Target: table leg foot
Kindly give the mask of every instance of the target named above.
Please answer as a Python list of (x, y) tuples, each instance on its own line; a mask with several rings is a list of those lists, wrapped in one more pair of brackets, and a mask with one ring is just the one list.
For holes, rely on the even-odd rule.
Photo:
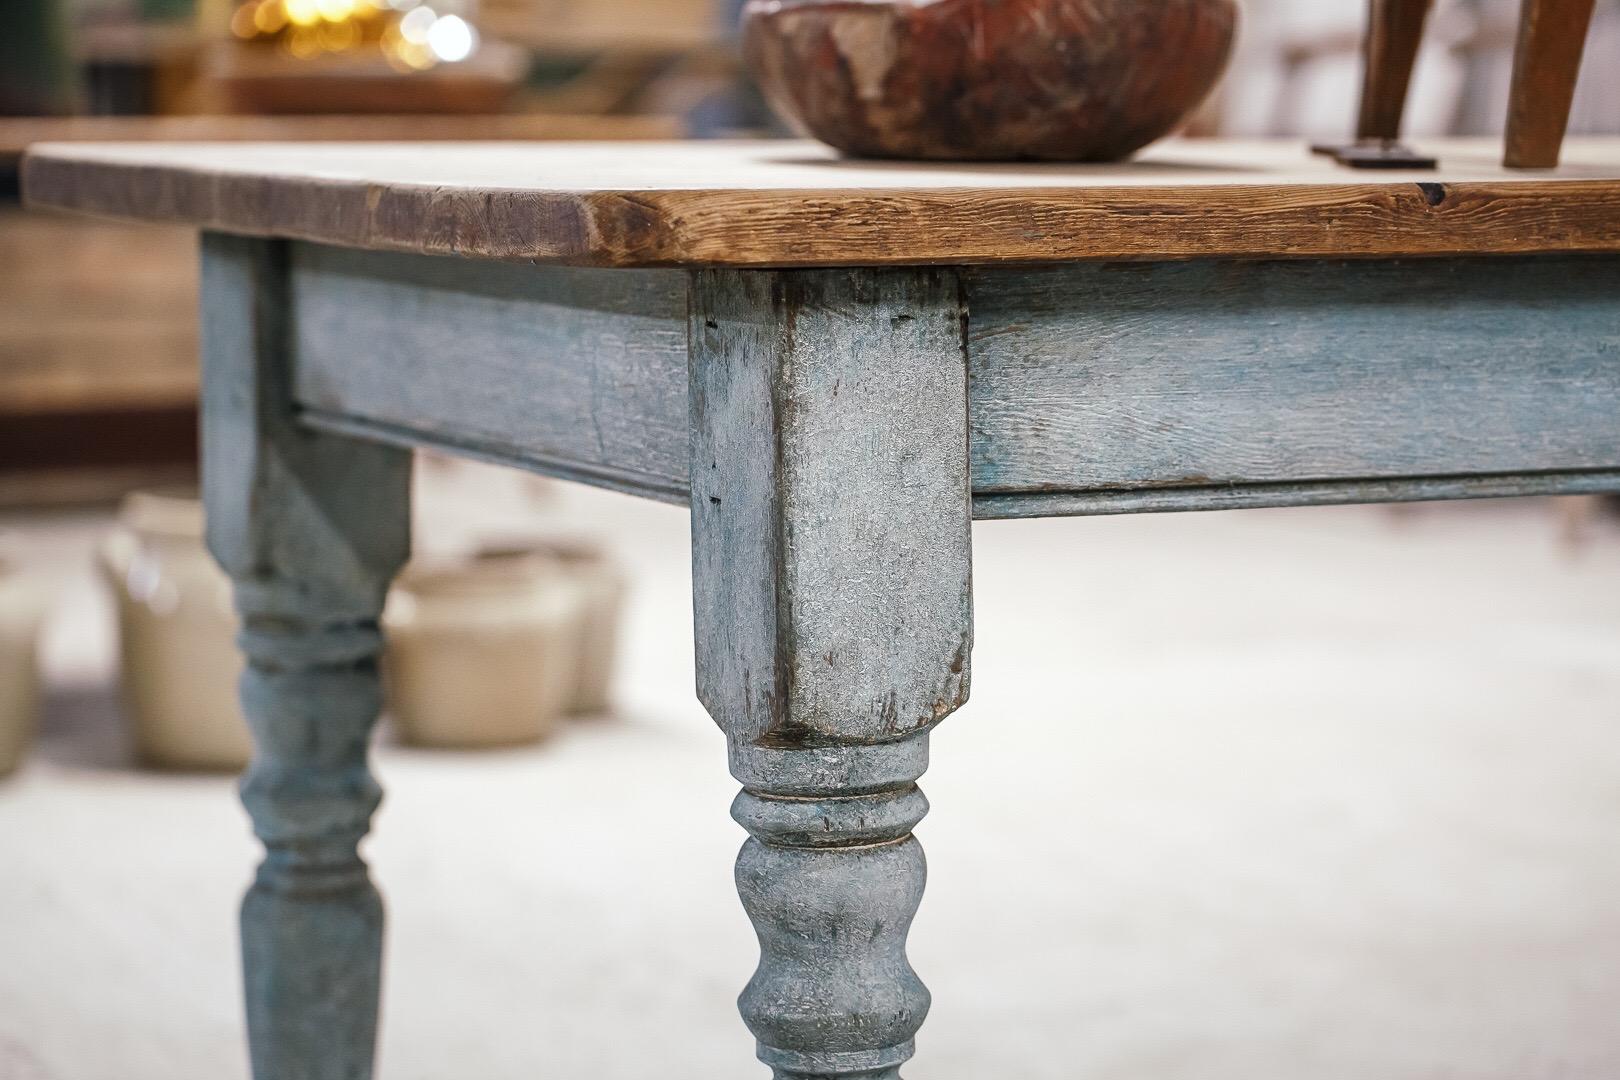
[(380, 704), (376, 663), (382, 640), (373, 615), (322, 624), (265, 601), (266, 590), (251, 583), (238, 583), (238, 601), (244, 617), (243, 647), (248, 659), (241, 696), (254, 733), (257, 755), (243, 779), (240, 794), (267, 852), (241, 910), (244, 987), (254, 1075), (261, 1080), (362, 1080), (371, 1076), (380, 989), (384, 914), (382, 901), (357, 850), (382, 794), (367, 765), (367, 744)]
[[(744, 1019), (758, 1041), (758, 1054), (780, 1080), (841, 1077), (897, 1078), (930, 1007), (929, 993), (905, 955), (907, 935), (922, 896), (927, 872), (922, 848), (911, 832), (928, 810), (928, 802), (904, 766), (875, 790), (839, 791), (796, 784), (790, 750), (776, 761), (776, 783), (761, 774), (738, 795), (731, 812), (750, 834), (735, 866), (738, 891), (760, 941), (759, 967), (738, 1001)], [(920, 747), (896, 747), (893, 758), (921, 762)]]

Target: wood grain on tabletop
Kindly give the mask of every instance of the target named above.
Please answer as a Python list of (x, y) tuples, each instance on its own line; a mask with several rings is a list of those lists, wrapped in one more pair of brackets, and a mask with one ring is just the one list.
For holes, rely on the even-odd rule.
[(1545, 174), (1505, 171), (1493, 140), (1425, 140), (1445, 166), (1437, 171), (1355, 173), (1310, 155), (1302, 142), (1167, 141), (1126, 165), (937, 165), (843, 160), (818, 145), (798, 142), (467, 144), (426, 154), (413, 145), (41, 145), (24, 163), (24, 196), (34, 205), (367, 248), (611, 266), (724, 265), (735, 266), (860, 265), (1199, 257), (1393, 256), (1517, 252), (1620, 250), (1620, 139), (1571, 140), (1562, 168)]

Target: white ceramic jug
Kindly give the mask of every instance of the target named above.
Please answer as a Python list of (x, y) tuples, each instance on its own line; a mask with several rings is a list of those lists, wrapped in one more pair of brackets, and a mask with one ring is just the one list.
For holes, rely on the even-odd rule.
[(118, 527), (101, 546), (101, 568), (117, 602), (120, 641), (122, 696), (138, 755), (145, 764), (176, 769), (241, 770), (251, 757), (252, 741), (236, 695), (242, 664), (234, 642), (238, 623), (232, 607), (230, 582), (203, 546), (203, 511), (196, 498), (186, 493), (138, 492), (125, 499)]

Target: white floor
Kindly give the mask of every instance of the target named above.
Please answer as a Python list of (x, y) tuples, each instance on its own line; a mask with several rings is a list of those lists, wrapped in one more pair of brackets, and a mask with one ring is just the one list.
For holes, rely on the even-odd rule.
[[(937, 733), (927, 790), (936, 808), (921, 830), (932, 876), (910, 953), (936, 997), (910, 1076), (920, 1080), (1608, 1080), (1620, 1070), (1620, 529), (1601, 523), (1578, 553), (1567, 549), (1547, 503), (1390, 510), (1353, 509), (989, 524), (976, 531), (978, 623), (973, 702)], [(678, 510), (568, 488), (559, 511), (613, 535), (637, 574), (617, 718), (574, 726), (544, 748), (474, 756), (380, 748), (376, 767), (390, 793), (369, 852), (391, 908), (382, 1080), (729, 1080), (762, 1076), (732, 1001), (753, 966), (754, 942), (729, 880), (737, 844), (721, 737), (692, 698), (686, 516)], [(54, 690), (46, 735), (32, 763), (0, 788), (0, 1080), (243, 1080), (233, 909), (256, 855), (229, 779), (147, 774), (128, 768), (110, 700), (106, 634), (80, 559), (96, 522), (29, 526), (24, 541), (44, 562), (77, 574), (50, 641)]]

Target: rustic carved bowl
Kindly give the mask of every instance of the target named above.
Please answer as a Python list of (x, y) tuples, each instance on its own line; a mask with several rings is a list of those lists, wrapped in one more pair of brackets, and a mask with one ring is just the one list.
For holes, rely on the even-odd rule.
[(1238, 19), (1236, 0), (749, 0), (744, 13), (744, 47), (752, 71), (778, 112), (824, 142), (856, 156), (929, 159), (1103, 161), (1121, 159), (1172, 130), (1207, 96), (1226, 67)]

